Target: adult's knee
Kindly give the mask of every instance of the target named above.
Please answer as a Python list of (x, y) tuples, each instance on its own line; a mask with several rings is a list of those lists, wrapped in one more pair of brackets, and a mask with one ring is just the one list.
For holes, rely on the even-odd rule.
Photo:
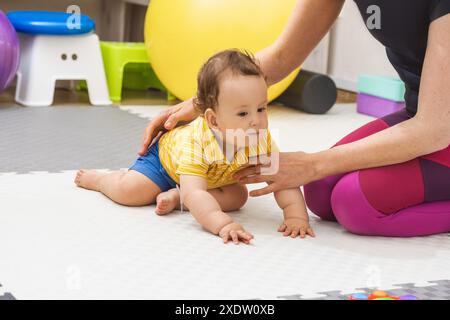
[(309, 209), (323, 220), (336, 221), (333, 212), (331, 204), (331, 197), (332, 191), (336, 184), (339, 180), (341, 176), (332, 176), (316, 181), (312, 182), (304, 186), (304, 191), (305, 201)]
[(361, 188), (359, 178), (359, 171), (347, 174), (341, 178), (334, 188), (331, 197), (331, 205), (335, 216), (340, 225), (344, 227), (349, 232), (362, 235), (375, 235), (379, 234), (380, 218), (386, 217), (370, 205)]

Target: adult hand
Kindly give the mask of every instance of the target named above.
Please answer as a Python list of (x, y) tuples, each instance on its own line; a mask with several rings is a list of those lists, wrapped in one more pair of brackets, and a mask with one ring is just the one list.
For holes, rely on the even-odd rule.
[(309, 154), (302, 152), (294, 152), (282, 153), (279, 153), (279, 166), (277, 172), (274, 174), (264, 174), (264, 167), (269, 166), (259, 164), (245, 168), (237, 172), (234, 176), (238, 181), (239, 183), (244, 184), (267, 182), (268, 186), (250, 192), (250, 196), (259, 196), (285, 189), (300, 187), (301, 186), (318, 179), (317, 175), (317, 171), (315, 167), (316, 162), (313, 158), (313, 154)]
[(193, 105), (193, 98), (180, 103), (169, 108), (163, 111), (149, 123), (145, 130), (142, 141), (141, 149), (138, 153), (142, 156), (146, 154), (149, 146), (155, 137), (157, 137), (167, 131), (172, 129), (178, 125), (188, 123), (197, 118), (199, 114), (195, 109)]

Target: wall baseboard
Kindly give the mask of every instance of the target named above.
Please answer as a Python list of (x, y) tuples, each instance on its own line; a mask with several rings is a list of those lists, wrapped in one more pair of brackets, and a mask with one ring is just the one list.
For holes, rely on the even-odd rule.
[(357, 81), (355, 80), (351, 80), (345, 79), (335, 76), (329, 75), (333, 80), (336, 84), (337, 88), (353, 92), (357, 92)]

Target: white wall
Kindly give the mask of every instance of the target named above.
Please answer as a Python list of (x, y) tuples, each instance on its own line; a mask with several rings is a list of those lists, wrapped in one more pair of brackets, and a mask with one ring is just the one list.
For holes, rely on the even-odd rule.
[(326, 74), (328, 73), (330, 37), (330, 33), (327, 33), (315, 49), (310, 54), (302, 65), (302, 69), (312, 71), (318, 73)]
[[(355, 3), (351, 0), (347, 0), (340, 16), (329, 34), (312, 53), (304, 64), (304, 69), (329, 74), (335, 81), (339, 88), (356, 91), (356, 87), (358, 76), (365, 73), (380, 75), (397, 75), (387, 58), (384, 47), (372, 37), (366, 28)], [(97, 32), (102, 40), (135, 41), (142, 41), (143, 35), (141, 31), (145, 12), (145, 8), (129, 3), (146, 5), (149, 0), (0, 0), (0, 9), (4, 11), (15, 10), (65, 10), (71, 4), (78, 4), (81, 8), (82, 12), (90, 16), (97, 22)]]

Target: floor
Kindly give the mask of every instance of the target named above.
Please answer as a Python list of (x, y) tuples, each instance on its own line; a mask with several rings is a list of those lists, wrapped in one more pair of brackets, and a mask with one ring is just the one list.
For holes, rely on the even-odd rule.
[[(168, 104), (159, 93), (126, 93), (123, 105), (81, 113), (86, 121), (80, 119), (76, 110), (92, 110), (84, 94), (58, 89), (56, 103), (64, 112), (56, 112), (54, 107), (41, 109), (43, 114), (58, 115), (72, 132), (74, 124), (79, 124), (81, 134), (103, 142), (90, 148), (102, 149), (105, 154), (114, 148), (134, 144), (123, 152), (113, 151), (119, 162), (113, 163), (95, 153), (82, 149), (89, 139), (78, 141), (59, 127), (54, 136), (42, 134), (56, 128), (44, 121), (46, 117), (13, 105), (11, 91), (0, 94), (0, 122), (3, 141), (0, 145), (0, 156), (9, 160), (0, 164), (0, 299), (239, 299), (346, 299), (348, 294), (377, 288), (398, 293), (414, 293), (421, 299), (450, 299), (450, 238), (448, 234), (408, 239), (356, 236), (347, 232), (335, 223), (322, 221), (310, 215), (317, 235), (315, 239), (286, 239), (275, 231), (283, 216), (271, 195), (249, 200), (243, 209), (231, 215), (255, 235), (253, 245), (225, 245), (216, 237), (202, 230), (188, 213), (177, 212), (161, 217), (154, 214), (154, 206), (133, 208), (116, 205), (100, 194), (75, 187), (73, 180), (79, 162), (88, 161), (96, 168), (106, 170), (129, 166), (128, 159), (134, 159), (143, 129), (147, 121), (166, 108)], [(310, 115), (279, 105), (270, 106), (270, 129), (282, 150), (312, 152), (327, 148), (348, 132), (372, 120), (369, 116), (357, 114), (352, 94), (340, 93), (340, 101), (326, 115)], [(70, 148), (63, 143), (57, 148), (68, 148), (58, 153), (53, 142), (65, 139)], [(24, 170), (15, 170), (13, 164), (22, 160)], [(5, 119), (18, 119), (14, 124), (1, 122)], [(29, 123), (21, 125), (22, 114)], [(36, 144), (46, 152), (36, 151)], [(99, 117), (94, 121), (88, 118), (93, 115)], [(68, 161), (76, 155), (79, 161)], [(13, 141), (21, 141), (16, 147)], [(130, 126), (140, 127), (133, 131)]]

